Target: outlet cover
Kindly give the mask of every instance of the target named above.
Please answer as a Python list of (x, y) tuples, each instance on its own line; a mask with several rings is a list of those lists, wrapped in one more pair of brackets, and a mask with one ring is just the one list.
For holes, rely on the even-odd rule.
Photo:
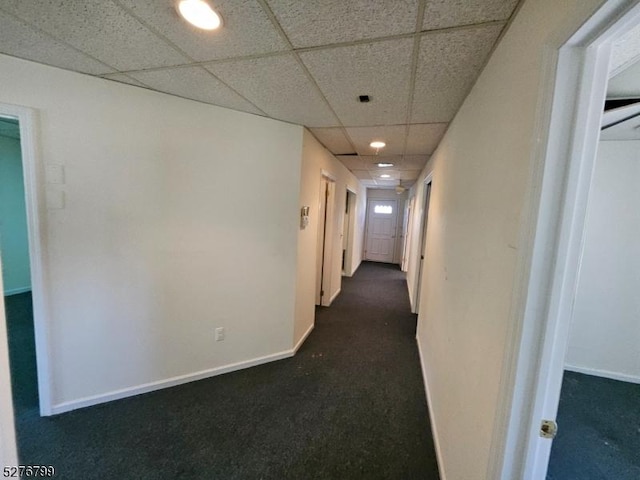
[(225, 330), (223, 327), (219, 327), (215, 329), (215, 340), (218, 341), (223, 341), (225, 338)]

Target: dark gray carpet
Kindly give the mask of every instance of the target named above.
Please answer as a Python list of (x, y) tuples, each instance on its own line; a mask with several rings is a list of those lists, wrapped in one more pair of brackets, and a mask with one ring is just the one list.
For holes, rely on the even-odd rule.
[[(364, 263), (354, 278), (343, 281), (343, 291), (331, 307), (317, 310), (316, 328), (294, 358), (48, 418), (39, 418), (34, 390), (33, 344), (18, 346), (12, 358), (13, 374), (17, 378), (19, 450), (22, 464), (55, 465), (61, 479), (312, 479), (437, 479), (438, 475), (415, 339), (416, 316), (410, 313), (404, 276), (396, 266)], [(25, 327), (16, 326), (21, 298), (9, 297), (7, 302), (11, 335)], [(32, 386), (20, 386), (23, 380)]]
[(571, 372), (565, 372), (558, 415), (559, 432), (553, 444), (547, 480), (640, 480), (640, 385), (612, 380)]

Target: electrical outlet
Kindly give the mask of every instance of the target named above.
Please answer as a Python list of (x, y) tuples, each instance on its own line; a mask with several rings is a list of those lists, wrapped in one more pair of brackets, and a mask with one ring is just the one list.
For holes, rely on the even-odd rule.
[(225, 330), (223, 327), (219, 327), (215, 329), (215, 340), (218, 341), (223, 341), (225, 338)]

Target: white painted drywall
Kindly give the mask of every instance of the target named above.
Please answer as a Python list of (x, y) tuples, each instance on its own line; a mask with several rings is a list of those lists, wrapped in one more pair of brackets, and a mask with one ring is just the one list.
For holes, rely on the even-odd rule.
[(377, 189), (367, 188), (367, 199), (389, 199), (397, 201), (397, 213), (396, 240), (394, 250), (393, 263), (401, 264), (402, 260), (402, 252), (404, 240), (403, 224), (405, 209), (405, 203), (408, 197), (408, 189), (400, 195), (396, 193), (395, 189)]
[[(427, 238), (427, 256), (422, 282), (417, 336), (421, 351), (422, 366), (430, 398), (430, 409), (442, 478), (449, 480), (487, 479), (491, 458), (496, 417), (508, 414), (497, 407), (502, 388), (512, 388), (502, 382), (508, 336), (513, 320), (512, 303), (517, 294), (514, 290), (519, 284), (517, 273), (524, 205), (531, 187), (537, 123), (540, 119), (540, 95), (547, 94), (543, 63), (554, 50), (547, 50), (549, 45), (559, 46), (602, 2), (598, 0), (525, 0), (518, 14), (498, 46), (417, 182), (415, 189), (419, 206), (423, 193), (422, 179), (432, 170), (433, 178)], [(417, 256), (413, 253), (410, 268), (410, 286), (416, 283)]]
[(601, 141), (599, 146), (587, 210), (583, 253), (566, 360), (567, 369), (640, 383), (640, 271), (640, 188), (640, 141)]
[(19, 139), (0, 135), (0, 250), (3, 260), (2, 274), (4, 287), (4, 294), (8, 295), (30, 291), (31, 285), (28, 237), (21, 149)]
[(305, 129), (303, 136), (301, 180), (299, 198), (299, 207), (310, 206), (310, 223), (304, 230), (299, 228), (297, 254), (296, 297), (296, 308), (294, 336), (294, 345), (313, 326), (315, 313), (316, 263), (316, 253), (318, 230), (318, 216), (320, 201), (320, 183), (322, 172), (329, 174), (335, 181), (333, 239), (332, 266), (329, 293), (329, 299), (340, 291), (342, 278), (342, 242), (340, 236), (344, 223), (344, 209), (347, 187), (357, 194), (353, 234), (349, 239), (352, 244), (352, 261), (350, 265), (345, 265), (345, 274), (352, 275), (362, 260), (362, 250), (366, 204), (366, 190), (353, 174), (316, 140), (310, 132)]
[[(33, 107), (39, 115), (39, 146), (43, 163), (63, 166), (65, 183), (38, 186), (54, 200), (64, 193), (63, 209), (52, 200), (45, 219), (47, 291), (51, 306), (50, 319), (54, 406), (63, 409), (108, 397), (112, 393), (272, 355), (291, 350), (294, 324), (297, 237), (303, 128), (0, 55), (0, 102)], [(214, 342), (214, 327), (226, 327), (225, 342)]]

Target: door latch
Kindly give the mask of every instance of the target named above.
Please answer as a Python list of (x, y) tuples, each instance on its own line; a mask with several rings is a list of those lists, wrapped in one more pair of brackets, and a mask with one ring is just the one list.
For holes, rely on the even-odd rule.
[(552, 439), (556, 437), (558, 427), (555, 421), (549, 420), (543, 420), (541, 424), (539, 435), (543, 438), (547, 438)]

